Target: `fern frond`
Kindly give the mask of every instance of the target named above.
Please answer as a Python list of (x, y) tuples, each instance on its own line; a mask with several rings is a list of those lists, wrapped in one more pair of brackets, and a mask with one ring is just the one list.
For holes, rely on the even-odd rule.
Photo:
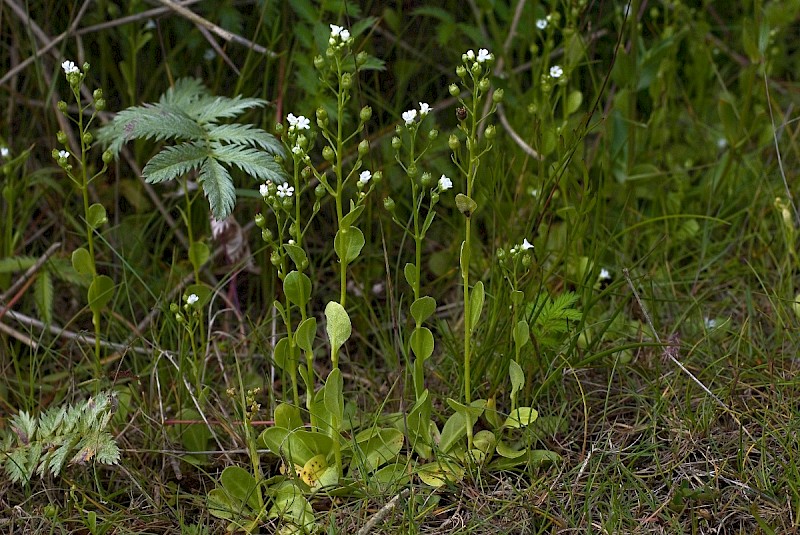
[(150, 183), (157, 183), (177, 178), (192, 170), (201, 167), (209, 155), (207, 151), (199, 142), (191, 142), (165, 148), (157, 154), (147, 163), (142, 171), (142, 176)]
[(176, 81), (174, 86), (170, 88), (160, 97), (159, 102), (164, 105), (173, 106), (181, 108), (187, 108), (202, 95), (207, 94), (208, 90), (199, 79), (193, 78), (181, 78)]
[(271, 155), (259, 150), (233, 145), (215, 147), (213, 154), (216, 159), (223, 162), (234, 165), (240, 169), (253, 177), (263, 181), (267, 180), (275, 182), (280, 182), (284, 180), (283, 169), (276, 163)]
[(220, 220), (228, 216), (232, 210), (235, 203), (235, 190), (229, 173), (216, 159), (208, 158), (201, 167), (200, 173), (198, 177), (198, 181), (202, 186), (205, 193), (208, 199), (212, 213), (215, 219)]
[(126, 142), (135, 139), (149, 139), (160, 141), (167, 139), (202, 139), (207, 132), (196, 121), (177, 106), (158, 104), (147, 104), (143, 106), (135, 106), (119, 112), (109, 124), (99, 129), (97, 133), (98, 140), (105, 144), (109, 144), (109, 149), (116, 156)]
[(219, 119), (236, 117), (248, 109), (266, 105), (267, 101), (255, 98), (245, 98), (238, 96), (233, 98), (221, 97), (201, 96), (197, 101), (192, 103), (189, 107), (184, 108), (184, 111), (202, 125), (217, 122)]
[(214, 142), (242, 145), (246, 145), (261, 148), (274, 155), (282, 155), (283, 151), (282, 147), (275, 137), (263, 130), (247, 124), (231, 123), (233, 124), (213, 125), (209, 126), (208, 131), (208, 139)]

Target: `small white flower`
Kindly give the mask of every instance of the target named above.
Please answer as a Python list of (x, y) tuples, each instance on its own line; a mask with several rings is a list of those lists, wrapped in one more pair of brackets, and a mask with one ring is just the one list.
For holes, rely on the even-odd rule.
[(330, 24), (331, 33), (331, 37), (335, 37), (339, 36), (344, 28), (343, 27), (332, 24)]
[(60, 150), (58, 153), (60, 159), (67, 159), (70, 155), (70, 153), (68, 151), (64, 150)]
[(720, 137), (719, 139), (718, 137), (716, 144), (718, 149), (725, 149), (727, 146), (727, 142), (726, 138), (722, 137)]
[(206, 49), (203, 55), (203, 59), (208, 62), (213, 60), (216, 56), (216, 52), (213, 49), (209, 48), (207, 49)]
[(287, 245), (295, 245), (295, 240), (291, 239), (289, 239), (287, 243), (289, 244)]
[(294, 187), (290, 186), (285, 182), (277, 187), (277, 195), (282, 198), (287, 197), (291, 197), (294, 192)]
[(600, 272), (598, 276), (598, 280), (601, 281), (611, 280), (611, 276), (609, 271), (605, 268), (601, 268)]
[(420, 107), (420, 111), (419, 112), (422, 117), (426, 116), (432, 109), (429, 105), (429, 104), (422, 102), (419, 103)]
[(406, 125), (411, 125), (414, 121), (415, 117), (416, 119), (417, 111), (413, 109), (402, 113), (402, 118), (404, 121)]
[(372, 173), (368, 170), (364, 170), (366, 171), (361, 172), (359, 176), (359, 180), (361, 183), (366, 185), (370, 180), (372, 177)]
[(478, 63), (482, 63), (490, 59), (491, 59), (491, 55), (487, 49), (480, 49), (477, 58)]
[(340, 34), (340, 37), (343, 42), (347, 41), (350, 37), (350, 34), (349, 30), (343, 28)]
[(560, 66), (556, 65), (555, 65), (550, 68), (549, 73), (552, 78), (556, 79), (560, 78), (563, 74), (563, 70)]
[(9, 148), (4, 146), (2, 147), (0, 147), (0, 157), (5, 158), (6, 158), (9, 156), (10, 152)]
[(187, 304), (192, 305), (198, 302), (199, 298), (196, 294), (192, 293), (187, 298)]
[(442, 174), (438, 182), (439, 187), (441, 191), (446, 191), (452, 188), (453, 184), (452, 185), (452, 180), (446, 176), (447, 175)]
[(66, 75), (79, 72), (79, 70), (75, 63), (69, 60), (65, 60), (61, 65)]
[(265, 184), (261, 184), (259, 188), (259, 192), (262, 197), (267, 197), (269, 194), (269, 188), (268, 184), (264, 183)]
[(526, 251), (534, 248), (534, 245), (532, 244), (525, 238), (521, 246), (522, 250), (526, 250)]
[(473, 50), (471, 49), (467, 51), (466, 54), (467, 59), (472, 60), (476, 59), (475, 58), (475, 54)]
[(154, 20), (150, 19), (149, 19), (147, 23), (145, 24), (144, 29), (147, 30), (151, 30), (156, 28), (156, 24)]
[(536, 21), (536, 27), (540, 30), (545, 30), (548, 25), (548, 21), (545, 19), (540, 19)]
[(302, 153), (302, 149), (300, 146), (294, 145), (291, 150), (293, 154), (298, 155)]
[(290, 130), (304, 130), (310, 128), (310, 120), (303, 115), (299, 116), (295, 116), (291, 113), (287, 115), (287, 120), (290, 125)]
[(707, 330), (711, 330), (716, 328), (718, 323), (717, 324), (717, 320), (713, 318), (705, 317), (704, 320), (704, 324)]

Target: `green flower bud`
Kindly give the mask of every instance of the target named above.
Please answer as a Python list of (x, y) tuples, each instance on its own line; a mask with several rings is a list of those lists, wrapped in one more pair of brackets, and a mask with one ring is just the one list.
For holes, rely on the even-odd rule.
[(57, 132), (57, 141), (61, 144), (66, 146), (68, 141), (66, 134), (62, 131)]
[(321, 107), (316, 109), (316, 116), (318, 123), (321, 126), (326, 125), (328, 121), (328, 114), (326, 110)]
[(93, 100), (95, 100), (95, 101), (100, 99), (103, 98), (103, 94), (102, 89), (98, 88), (99, 89), (94, 90), (93, 95)]
[(184, 323), (185, 319), (184, 318), (181, 314), (177, 313), (175, 315), (175, 319), (177, 323), (181, 324)]
[(316, 69), (321, 70), (325, 67), (326, 63), (325, 59), (322, 55), (318, 55), (314, 58), (313, 62)]
[(416, 178), (419, 174), (419, 170), (415, 164), (411, 164), (407, 169), (407, 173), (410, 178)]
[(265, 225), (266, 221), (266, 220), (263, 214), (259, 213), (255, 215), (255, 222), (256, 226), (263, 229)]
[(262, 240), (266, 242), (271, 242), (273, 238), (273, 234), (270, 229), (266, 228), (262, 228)]
[(335, 58), (337, 50), (331, 47), (328, 47), (326, 50), (326, 57), (330, 59), (331, 59)]
[(460, 89), (457, 84), (454, 83), (449, 85), (449, 91), (450, 95), (454, 97), (458, 97), (460, 94)]
[(370, 146), (368, 140), (364, 139), (359, 143), (358, 148), (358, 153), (359, 157), (364, 157), (369, 151)]
[(438, 193), (434, 191), (431, 195), (431, 203), (434, 205), (438, 203), (440, 197)]
[(400, 138), (396, 136), (394, 136), (391, 141), (391, 145), (394, 150), (399, 150), (402, 146), (402, 142)]
[(330, 146), (325, 146), (322, 151), (323, 157), (326, 161), (331, 162), (335, 159), (335, 154), (333, 150)]
[(58, 160), (60, 157), (59, 152), (57, 149), (53, 149), (51, 153), (52, 158)]
[(532, 261), (532, 259), (530, 255), (524, 255), (521, 260), (522, 264), (525, 268), (527, 268), (531, 265)]
[(456, 73), (458, 77), (463, 79), (465, 77), (467, 73), (466, 69), (463, 65), (459, 65), (456, 69)]
[(478, 75), (481, 74), (482, 70), (482, 64), (477, 62), (476, 62), (472, 65), (471, 70), (474, 75)]
[(378, 171), (374, 173), (372, 177), (372, 181), (376, 184), (381, 182), (383, 177), (382, 172)]
[(533, 56), (536, 56), (538, 53), (539, 49), (538, 45), (534, 43), (530, 45), (529, 50)]
[(93, 141), (93, 137), (91, 133), (89, 132), (85, 132), (82, 137), (82, 140), (85, 145), (89, 145)]
[(488, 125), (485, 131), (485, 135), (487, 140), (491, 140), (495, 138), (496, 136), (496, 129), (494, 125)]
[(179, 307), (177, 303), (171, 303), (169, 309), (171, 313), (175, 314), (179, 312)]
[(103, 152), (102, 157), (102, 161), (107, 165), (111, 163), (113, 159), (113, 153), (109, 150), (107, 150)]
[(359, 115), (361, 122), (366, 122), (371, 118), (372, 114), (372, 108), (369, 106), (364, 106), (361, 110)]
[(282, 199), (282, 207), (287, 210), (293, 207), (294, 203), (292, 197), (287, 196)]
[(316, 199), (320, 199), (326, 195), (327, 191), (324, 185), (320, 183), (315, 187), (315, 191), (314, 191)]
[(301, 134), (297, 136), (296, 143), (299, 146), (303, 149), (306, 149), (308, 145), (308, 139), (305, 135)]
[(506, 254), (505, 250), (501, 248), (497, 250), (496, 255), (498, 259), (498, 260), (503, 261), (506, 255)]
[(489, 90), (490, 86), (490, 82), (489, 82), (488, 78), (484, 78), (482, 79), (481, 79), (478, 85), (479, 88), (481, 92), (485, 92)]
[(356, 59), (356, 66), (359, 67), (363, 66), (366, 62), (368, 58), (368, 54), (366, 52), (362, 51), (357, 54)]
[(94, 106), (97, 111), (102, 111), (106, 108), (106, 103), (105, 99), (102, 99), (102, 98), (95, 101)]
[(439, 131), (435, 129), (431, 129), (428, 134), (428, 136), (430, 140), (434, 140), (438, 138)]
[(301, 176), (303, 179), (308, 180), (311, 175), (312, 171), (310, 167), (306, 165), (301, 171)]
[(67, 111), (67, 103), (64, 101), (62, 100), (58, 102), (57, 107), (62, 113), (66, 113)]
[(284, 125), (281, 123), (276, 123), (274, 129), (275, 134), (280, 135), (284, 132)]
[(386, 197), (384, 200), (383, 205), (384, 203), (384, 208), (390, 212), (394, 212), (396, 208), (396, 204), (394, 200), (390, 197)]
[(501, 87), (500, 89), (495, 90), (492, 96), (492, 99), (494, 103), (500, 103), (503, 101), (504, 97), (504, 91)]
[(352, 86), (352, 76), (351, 74), (346, 72), (342, 75), (340, 84), (342, 89), (349, 90)]
[(277, 251), (273, 251), (271, 254), (270, 259), (271, 264), (276, 267), (280, 265), (281, 261), (281, 259), (280, 255)]
[(84, 73), (89, 71), (90, 67), (90, 64), (87, 62), (85, 62), (82, 67), (82, 69)]
[(431, 186), (433, 181), (432, 179), (432, 175), (428, 172), (424, 172), (421, 177), (421, 184), (426, 188)]
[(451, 150), (454, 151), (458, 150), (460, 147), (460, 142), (458, 138), (455, 134), (451, 134), (448, 139), (448, 145)]

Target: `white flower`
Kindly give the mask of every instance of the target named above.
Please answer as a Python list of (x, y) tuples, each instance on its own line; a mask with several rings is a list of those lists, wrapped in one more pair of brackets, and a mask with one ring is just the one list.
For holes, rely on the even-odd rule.
[(296, 117), (291, 113), (287, 115), (287, 120), (290, 125), (290, 130), (302, 130), (310, 128), (310, 120), (302, 115)]
[(264, 183), (265, 184), (261, 184), (259, 188), (259, 192), (262, 197), (267, 197), (269, 194), (269, 188), (268, 184)]
[(522, 250), (529, 250), (535, 247), (534, 246), (533, 244), (532, 244), (525, 238), (521, 246)]
[(490, 59), (491, 59), (491, 55), (487, 49), (480, 49), (477, 58), (478, 63), (482, 63)]
[(295, 240), (291, 239), (289, 239), (287, 243), (289, 244), (287, 245), (295, 245)]
[(156, 28), (156, 24), (154, 20), (150, 19), (149, 19), (147, 23), (145, 24), (144, 29), (147, 30), (151, 30)]
[(196, 294), (192, 293), (187, 298), (187, 304), (192, 305), (198, 302), (199, 298)]
[(416, 110), (412, 109), (402, 113), (402, 118), (404, 121), (406, 125), (411, 125), (414, 121), (415, 118), (417, 114)]
[(60, 150), (58, 153), (59, 158), (62, 159), (67, 159), (70, 155), (70, 153), (68, 151), (64, 150)]
[(372, 177), (372, 173), (368, 170), (364, 170), (366, 171), (361, 172), (359, 176), (359, 181), (363, 184), (367, 184), (370, 180)]
[(467, 59), (472, 60), (476, 59), (475, 58), (475, 54), (473, 50), (471, 49), (467, 51), (466, 54)]
[(599, 281), (611, 280), (611, 276), (609, 271), (605, 268), (601, 268), (598, 278)]
[(711, 330), (716, 328), (717, 326), (717, 320), (713, 318), (704, 317), (704, 324), (707, 330)]
[(2, 147), (0, 147), (0, 157), (5, 158), (6, 158), (9, 156), (10, 152), (9, 148), (4, 146)]
[(79, 72), (79, 70), (75, 63), (69, 60), (65, 60), (61, 65), (66, 75)]
[(340, 36), (341, 33), (344, 28), (343, 27), (332, 24), (330, 24), (331, 33), (331, 37), (335, 37)]
[(442, 174), (438, 182), (439, 187), (441, 191), (445, 191), (451, 189), (453, 184), (452, 185), (452, 180), (446, 176), (447, 175)]
[(208, 62), (213, 60), (216, 56), (216, 54), (214, 50), (210, 48), (206, 49), (203, 55), (203, 59)]
[(536, 21), (536, 27), (540, 30), (545, 30), (548, 25), (548, 21), (545, 19), (540, 19)]
[(285, 182), (277, 187), (277, 195), (282, 198), (287, 197), (291, 197), (294, 192), (294, 187), (290, 186)]
[(560, 78), (563, 74), (563, 70), (560, 66), (556, 65), (555, 65), (550, 68), (549, 73), (551, 77), (555, 79)]
[(294, 145), (291, 150), (293, 154), (298, 155), (302, 153), (302, 149), (300, 146)]
[(421, 102), (419, 103), (420, 107), (420, 111), (419, 112), (422, 117), (426, 116), (432, 109), (427, 103)]
[(349, 30), (345, 29), (343, 29), (340, 34), (340, 37), (343, 42), (349, 40), (350, 36), (350, 34)]

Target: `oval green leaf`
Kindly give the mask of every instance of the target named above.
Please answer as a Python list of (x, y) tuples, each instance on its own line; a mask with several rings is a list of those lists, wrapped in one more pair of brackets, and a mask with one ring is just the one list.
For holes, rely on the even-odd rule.
[(350, 227), (342, 228), (336, 233), (334, 240), (334, 248), (341, 262), (348, 264), (353, 262), (359, 255), (365, 243), (365, 239), (361, 230), (351, 225)]
[(87, 223), (91, 229), (96, 229), (107, 222), (107, 216), (105, 208), (99, 203), (96, 203), (91, 205), (88, 209), (87, 214)]
[(325, 310), (326, 322), (326, 330), (331, 346), (332, 358), (335, 358), (340, 348), (349, 338), (352, 332), (352, 328), (349, 316), (342, 305), (334, 301), (327, 303)]
[(312, 317), (309, 317), (300, 324), (295, 334), (295, 339), (297, 346), (301, 348), (304, 351), (309, 352), (313, 351), (313, 344), (316, 333), (317, 324), (316, 323), (316, 318)]
[(100, 275), (93, 280), (88, 291), (88, 303), (90, 308), (94, 314), (98, 314), (108, 303), (113, 298), (114, 292), (114, 284), (112, 279), (104, 275)]
[(210, 249), (204, 242), (195, 242), (191, 244), (188, 253), (190, 262), (195, 270), (199, 270), (208, 260), (210, 257)]
[(415, 356), (422, 361), (426, 360), (432, 355), (434, 348), (434, 339), (430, 330), (425, 327), (419, 327), (414, 330), (410, 339), (410, 346)]
[(86, 249), (81, 247), (73, 251), (71, 260), (73, 268), (81, 275), (91, 275), (93, 272), (93, 265), (91, 257), (89, 253)]
[(290, 302), (302, 308), (307, 304), (311, 297), (311, 281), (309, 277), (303, 273), (295, 270), (288, 273), (284, 279), (283, 284), (284, 293)]
[(273, 356), (273, 361), (281, 370), (288, 371), (291, 364), (290, 361), (290, 354), (291, 350), (289, 340), (288, 338), (281, 338), (274, 347)]
[(414, 301), (410, 308), (411, 313), (417, 325), (421, 324), (435, 312), (436, 306), (436, 302), (434, 298), (429, 296), (424, 296)]

